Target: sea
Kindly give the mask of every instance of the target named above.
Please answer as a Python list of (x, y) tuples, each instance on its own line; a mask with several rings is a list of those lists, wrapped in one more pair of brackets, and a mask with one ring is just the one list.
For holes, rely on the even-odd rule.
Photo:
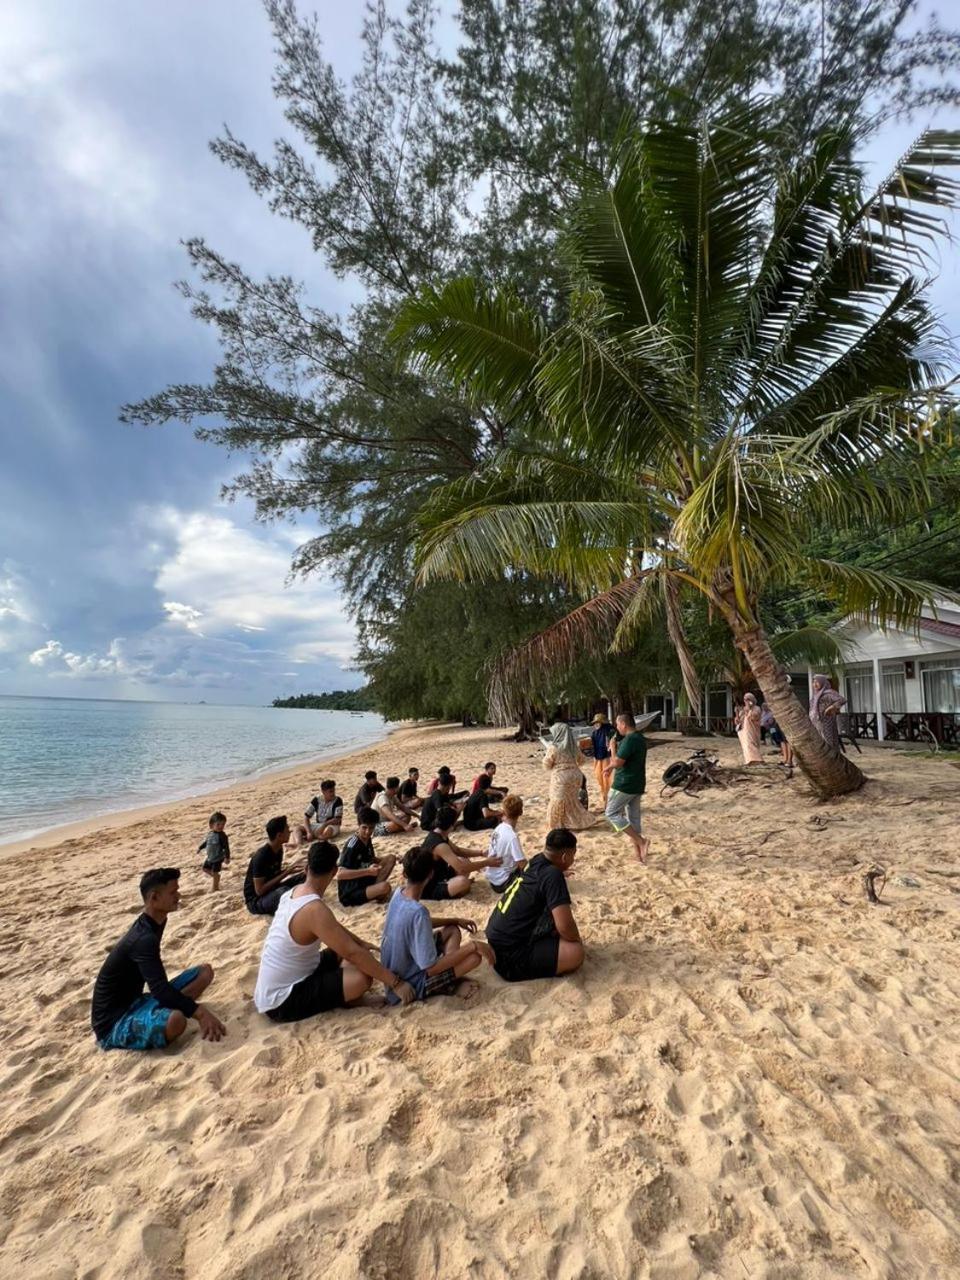
[(0, 845), (30, 837), (56, 826), (144, 805), (193, 796), (294, 765), (346, 753), (383, 738), (390, 727), (378, 714), (265, 707), (61, 698), (0, 696)]

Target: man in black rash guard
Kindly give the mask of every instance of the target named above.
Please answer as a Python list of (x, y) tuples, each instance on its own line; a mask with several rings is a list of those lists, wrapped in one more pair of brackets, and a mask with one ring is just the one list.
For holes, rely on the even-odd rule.
[(492, 787), (492, 780), (488, 774), (481, 774), (477, 781), (477, 788), (468, 798), (463, 809), (463, 823), (466, 830), (472, 831), (491, 830), (497, 827), (501, 820), (500, 811), (489, 807), (491, 801), (499, 801), (502, 797), (498, 789)]
[[(218, 1041), (227, 1033), (223, 1023), (205, 1006), (197, 1003), (197, 999), (213, 980), (213, 968), (206, 963), (190, 969), (168, 981), (159, 948), (169, 913), (180, 908), (179, 869), (161, 868), (145, 872), (139, 884), (145, 910), (107, 956), (96, 979), (91, 1006), (91, 1026), (101, 1048), (138, 1049), (161, 1048), (177, 1039), (186, 1028), (188, 1018), (196, 1019), (204, 1039)], [(144, 994), (144, 983), (149, 987), (149, 994)]]
[(463, 896), (470, 891), (472, 883), (471, 874), (485, 867), (501, 866), (502, 859), (498, 857), (488, 857), (484, 851), (463, 849), (453, 843), (451, 835), (458, 816), (452, 806), (444, 806), (440, 811), (437, 820), (437, 829), (424, 836), (421, 847), (434, 855), (434, 872), (422, 890), (421, 897), (430, 900), (446, 900)]
[(487, 923), (486, 935), (496, 954), (495, 969), (505, 979), (510, 982), (558, 976), (575, 971), (583, 963), (585, 951), (571, 908), (565, 873), (573, 866), (577, 843), (576, 836), (567, 828), (555, 828), (547, 835), (545, 851), (531, 859), (524, 871), (513, 879), (502, 894)]
[(283, 847), (290, 839), (290, 830), (286, 816), (278, 816), (270, 819), (266, 825), (267, 842), (251, 858), (244, 881), (244, 898), (248, 912), (257, 915), (274, 915), (281, 896), (295, 886), (304, 883), (306, 875), (301, 869), (302, 863), (283, 869)]

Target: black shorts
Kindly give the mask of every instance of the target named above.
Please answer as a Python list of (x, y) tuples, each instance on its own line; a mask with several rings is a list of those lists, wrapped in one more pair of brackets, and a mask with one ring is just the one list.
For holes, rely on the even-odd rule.
[(274, 889), (259, 897), (254, 897), (246, 902), (247, 910), (253, 915), (274, 915), (276, 911), (282, 896), (293, 888), (305, 882), (306, 874), (300, 874), (289, 877)]
[(769, 731), (771, 740), (775, 746), (780, 747), (786, 741), (785, 736), (780, 730), (779, 728), (771, 728)]
[(213, 862), (209, 860), (205, 860), (201, 868), (204, 873), (211, 874), (219, 874), (222, 870), (224, 865), (223, 860), (217, 862)]
[(440, 881), (433, 881), (429, 882), (421, 894), (421, 898), (437, 901), (443, 901), (450, 900), (450, 897), (447, 879)]
[(495, 829), (501, 822), (501, 818), (497, 816), (493, 816), (489, 818), (483, 818), (476, 820), (469, 824), (464, 819), (464, 825), (465, 829), (473, 832)]
[(502, 950), (492, 943), (496, 956), (495, 968), (498, 974), (507, 981), (513, 982), (553, 977), (557, 976), (560, 940), (558, 935), (538, 937), (522, 947), (509, 950)]
[(370, 877), (357, 878), (346, 881), (341, 881), (338, 885), (338, 894), (340, 905), (347, 907), (365, 905), (369, 900), (366, 893), (367, 889), (377, 882), (376, 874)]
[(267, 1011), (267, 1016), (277, 1022), (290, 1022), (299, 1020), (345, 1005), (343, 979), (339, 956), (332, 950), (326, 949), (321, 952), (319, 963), (313, 973), (295, 985), (284, 1001), (277, 1007)]

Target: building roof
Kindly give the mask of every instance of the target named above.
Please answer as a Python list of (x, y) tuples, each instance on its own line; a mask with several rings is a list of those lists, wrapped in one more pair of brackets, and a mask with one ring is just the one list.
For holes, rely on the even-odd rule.
[(922, 617), (919, 623), (921, 629), (952, 638), (960, 638), (960, 624), (953, 623), (939, 620), (935, 620)]

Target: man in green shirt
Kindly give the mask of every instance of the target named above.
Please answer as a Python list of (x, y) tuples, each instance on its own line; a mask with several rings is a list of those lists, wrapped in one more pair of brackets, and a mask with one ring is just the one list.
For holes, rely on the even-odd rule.
[(641, 835), (641, 811), (640, 798), (645, 790), (645, 768), (647, 744), (642, 734), (636, 730), (633, 715), (621, 712), (616, 721), (618, 737), (611, 758), (606, 762), (608, 771), (613, 773), (612, 787), (609, 794), (604, 815), (618, 834), (626, 833), (633, 844), (639, 861), (645, 862), (650, 842)]

